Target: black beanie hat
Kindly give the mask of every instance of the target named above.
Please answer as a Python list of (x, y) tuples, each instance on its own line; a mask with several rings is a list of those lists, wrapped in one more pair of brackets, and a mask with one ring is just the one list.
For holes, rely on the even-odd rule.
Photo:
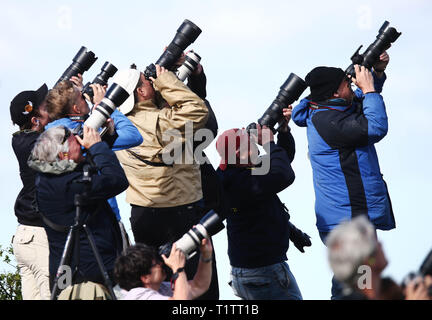
[(331, 97), (337, 90), (340, 84), (345, 77), (345, 72), (340, 68), (320, 66), (315, 68), (307, 74), (305, 79), (306, 83), (309, 87), (311, 92), (309, 99), (313, 101), (323, 101)]

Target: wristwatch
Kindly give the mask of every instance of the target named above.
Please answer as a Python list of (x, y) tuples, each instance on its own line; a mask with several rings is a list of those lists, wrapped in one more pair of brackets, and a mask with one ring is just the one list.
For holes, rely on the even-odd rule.
[(184, 271), (186, 269), (183, 267), (179, 268), (178, 268), (176, 272), (172, 275), (171, 280), (172, 283), (174, 283), (177, 279), (179, 277), (179, 273)]

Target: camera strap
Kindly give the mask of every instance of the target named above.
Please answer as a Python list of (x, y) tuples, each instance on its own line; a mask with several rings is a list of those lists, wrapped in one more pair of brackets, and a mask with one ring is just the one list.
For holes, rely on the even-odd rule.
[(71, 120), (75, 122), (85, 122), (89, 116), (88, 114), (84, 115), (80, 114), (68, 114), (67, 117)]
[(36, 208), (37, 209), (36, 211), (41, 217), (43, 221), (47, 226), (55, 231), (62, 233), (68, 233), (68, 232), (70, 229), (70, 227), (68, 226), (59, 225), (55, 223), (50, 220), (40, 211)]
[[(348, 108), (340, 109), (333, 107), (329, 106), (321, 105), (315, 102), (310, 101), (309, 104), (309, 109), (312, 110), (324, 109), (333, 110), (341, 112), (345, 112), (346, 111), (350, 109)], [(349, 106), (341, 105), (340, 106), (335, 103), (334, 106), (339, 107), (347, 107)]]
[(145, 159), (144, 159), (138, 154), (130, 150), (126, 150), (127, 152), (139, 160), (150, 166), (159, 167), (171, 167), (174, 165), (169, 165), (162, 162), (155, 162), (149, 161)]

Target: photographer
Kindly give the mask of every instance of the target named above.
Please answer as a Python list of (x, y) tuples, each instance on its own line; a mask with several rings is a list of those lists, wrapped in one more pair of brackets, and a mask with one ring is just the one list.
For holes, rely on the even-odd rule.
[[(47, 108), (51, 118), (53, 121), (47, 125), (46, 129), (62, 125), (72, 130), (82, 125), (87, 118), (90, 112), (89, 105), (79, 89), (82, 87), (82, 78), (79, 74), (78, 77), (72, 77), (71, 81), (60, 81), (54, 88), (49, 91), (47, 98)], [(134, 125), (119, 111), (115, 110), (107, 121), (106, 126), (108, 129), (103, 138), (114, 151), (130, 148), (141, 144), (143, 140), (142, 137)], [(128, 242), (127, 234), (121, 221), (121, 217), (117, 203), (116, 198), (111, 198), (108, 201), (116, 216), (120, 226), (124, 240), (124, 247), (126, 247)], [(91, 84), (90, 86), (94, 93), (93, 100), (95, 106), (102, 100), (106, 92), (106, 88), (98, 84)]]
[(23, 187), (17, 197), (14, 209), (19, 224), (12, 241), (14, 253), (20, 271), (23, 300), (48, 300), (50, 296), (48, 262), (48, 240), (43, 226), (43, 222), (35, 207), (35, 172), (26, 164), (33, 146), (49, 120), (46, 109), (45, 100), (48, 90), (45, 84), (35, 91), (24, 91), (15, 96), (10, 105), (10, 111), (12, 122), (19, 126), (20, 130), (14, 133), (12, 137), (12, 146), (19, 164), (20, 177), (23, 184)]
[[(36, 194), (39, 211), (53, 224), (45, 226), (48, 239), (50, 252), (49, 259), (49, 266), (51, 281), (53, 281), (59, 266), (65, 243), (69, 226), (73, 225), (76, 213), (75, 195), (87, 192), (87, 203), (82, 207), (80, 221), (88, 226), (109, 276), (112, 277), (115, 259), (122, 250), (120, 230), (113, 212), (106, 200), (124, 191), (128, 186), (128, 181), (115, 155), (101, 139), (99, 133), (94, 129), (84, 126), (84, 135), (83, 139), (73, 135), (69, 129), (63, 126), (47, 129), (39, 138), (28, 162), (30, 167), (40, 172), (36, 180)], [(98, 267), (97, 262), (85, 234), (81, 231), (79, 239), (79, 246), (75, 246), (72, 255), (71, 267), (73, 274), (72, 285), (88, 281), (103, 284), (103, 278)], [(82, 182), (83, 170), (87, 164), (92, 164), (94, 173), (90, 172), (91, 182), (87, 186)], [(65, 230), (53, 230), (52, 225), (63, 226)], [(87, 149), (85, 158), (81, 147)]]
[[(227, 216), (228, 252), (231, 266), (232, 286), (235, 294), (245, 300), (275, 299), (301, 300), (302, 296), (295, 279), (286, 262), (291, 230), (290, 217), (285, 206), (276, 195), (293, 183), (295, 176), (291, 165), (295, 152), (295, 143), (288, 126), (292, 110), (288, 107), (284, 112), (285, 119), (284, 128), (278, 135), (278, 143), (275, 145), (272, 131), (257, 124), (258, 134), (250, 136), (244, 129), (233, 129), (226, 131), (217, 139), (216, 148), (222, 159), (221, 163), (217, 171), (223, 187), (226, 201), (230, 211)], [(269, 160), (269, 170), (264, 174), (254, 173), (260, 168), (257, 164), (259, 151), (256, 143), (270, 149), (269, 154), (262, 156), (262, 161), (266, 156)], [(301, 233), (305, 238), (309, 237)], [(310, 245), (310, 242), (303, 245)], [(262, 165), (266, 163), (261, 161)]]
[[(310, 95), (304, 99), (293, 109), (293, 122), (302, 127), (307, 127), (307, 134), (309, 145), (309, 155), (312, 167), (315, 196), (315, 211), (317, 218), (317, 227), (321, 238), (324, 243), (329, 232), (342, 221), (361, 215), (367, 215), (377, 230), (390, 230), (395, 228), (395, 220), (386, 184), (381, 173), (375, 146), (387, 134), (388, 122), (384, 101), (380, 93), (386, 78), (384, 71), (389, 61), (389, 57), (385, 51), (371, 72), (363, 66), (355, 65), (356, 78), (349, 78), (341, 68), (319, 67), (313, 69), (306, 77), (306, 82), (310, 88)], [(332, 298), (338, 298), (341, 289), (337, 282), (333, 281)], [(354, 92), (351, 87), (351, 81), (359, 88)]]
[(330, 265), (335, 277), (344, 287), (340, 298), (346, 300), (375, 300), (398, 299), (415, 300), (430, 300), (432, 298), (428, 296), (427, 288), (432, 285), (432, 276), (426, 276), (425, 279), (416, 279), (410, 282), (403, 293), (402, 288), (393, 283), (392, 288), (385, 285), (390, 281), (380, 276), (388, 263), (381, 244), (377, 239), (375, 228), (369, 220), (364, 216), (358, 216), (349, 221), (345, 221), (333, 229), (327, 238), (326, 245), (328, 248), (328, 257)]
[[(135, 90), (134, 99), (125, 102), (120, 108), (135, 125), (143, 136), (144, 142), (139, 147), (117, 152), (117, 156), (124, 167), (130, 183), (130, 187), (127, 191), (126, 200), (132, 205), (131, 216), (131, 224), (135, 242), (158, 247), (168, 242), (174, 242), (190, 229), (192, 225), (197, 223), (203, 215), (204, 206), (201, 182), (200, 165), (194, 161), (190, 163), (185, 163), (186, 147), (192, 141), (186, 140), (194, 137), (186, 137), (186, 127), (189, 126), (191, 135), (206, 125), (208, 117), (208, 109), (203, 100), (186, 86), (171, 72), (156, 65), (157, 78), (148, 80), (141, 74)], [(186, 270), (189, 280), (195, 275), (199, 255), (195, 255), (188, 263)], [(181, 163), (165, 163), (163, 157), (171, 153), (173, 144), (181, 159)], [(212, 282), (209, 292), (202, 296), (203, 299), (218, 299), (217, 277)], [(164, 139), (166, 134), (174, 131), (179, 134), (175, 143)], [(216, 276), (215, 270), (212, 275)]]
[[(76, 128), (87, 119), (91, 110), (86, 100), (75, 82), (65, 80), (58, 83), (54, 88), (49, 91), (47, 98), (47, 109), (50, 117), (53, 121), (47, 125), (47, 129), (57, 126), (63, 125), (72, 130)], [(112, 118), (107, 120), (108, 134), (103, 135), (108, 144), (111, 145), (114, 151), (125, 149), (136, 146), (142, 143), (143, 139), (133, 124), (119, 111), (115, 110), (112, 114)], [(106, 92), (106, 88), (98, 84), (92, 84), (89, 86), (93, 89), (94, 95), (93, 100), (95, 106), (102, 100)]]
[[(163, 262), (157, 252), (156, 248), (139, 243), (127, 249), (126, 253), (119, 257), (116, 262), (115, 269), (115, 277), (120, 287), (125, 290), (122, 300), (189, 300), (196, 299), (208, 290), (210, 284), (212, 271), (212, 246), (210, 240), (205, 238), (202, 242), (200, 249), (201, 256), (198, 267), (193, 279), (188, 281), (186, 276), (185, 267), (188, 263), (182, 251), (176, 249), (176, 245), (174, 244), (168, 258), (164, 255), (162, 255)], [(167, 275), (166, 267), (171, 268), (173, 276), (171, 282), (163, 282)]]

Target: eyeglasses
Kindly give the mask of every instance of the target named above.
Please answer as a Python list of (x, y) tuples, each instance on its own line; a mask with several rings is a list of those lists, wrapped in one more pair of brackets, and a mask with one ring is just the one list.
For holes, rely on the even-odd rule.
[(64, 132), (64, 137), (62, 143), (63, 145), (66, 142), (71, 135), (71, 132), (67, 127), (63, 126)]

